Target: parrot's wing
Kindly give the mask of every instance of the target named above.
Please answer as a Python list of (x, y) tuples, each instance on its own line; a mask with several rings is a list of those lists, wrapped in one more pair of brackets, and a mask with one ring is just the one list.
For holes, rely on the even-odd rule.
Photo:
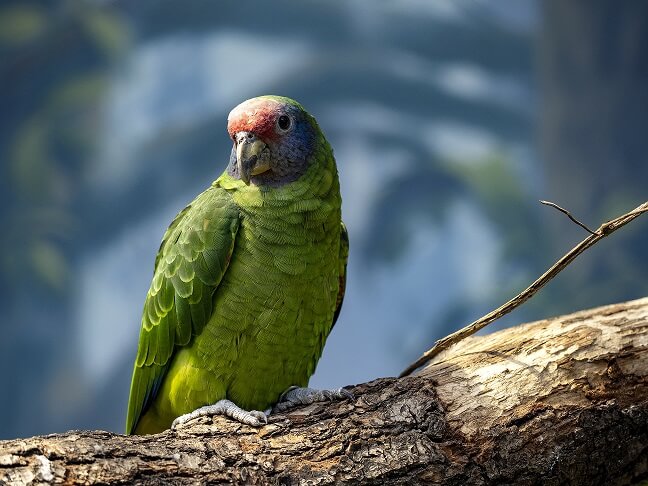
[(343, 222), (341, 222), (340, 244), (339, 257), (339, 288), (333, 320), (332, 328), (336, 323), (341, 310), (342, 305), (345, 293), (346, 283), (346, 276), (347, 264), (349, 249), (349, 241), (347, 229)]
[(188, 344), (192, 336), (200, 332), (212, 314), (212, 297), (224, 274), (230, 260), (239, 223), (239, 214), (229, 195), (220, 187), (211, 187), (200, 195), (176, 217), (165, 234), (156, 260), (153, 280), (145, 301), (137, 355), (132, 380), (127, 414), (126, 433), (132, 434), (139, 420), (156, 395), (175, 349)]

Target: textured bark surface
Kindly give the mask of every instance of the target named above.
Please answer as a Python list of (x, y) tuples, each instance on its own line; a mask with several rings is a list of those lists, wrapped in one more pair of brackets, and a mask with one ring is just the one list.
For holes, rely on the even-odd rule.
[(145, 437), (126, 437), (105, 432), (75, 431), (61, 434), (0, 442), (0, 483), (19, 484), (31, 482), (155, 484), (162, 483), (331, 484), (335, 483), (480, 485), (485, 484), (553, 484), (612, 485), (633, 484), (648, 477), (648, 298), (515, 327), (486, 336), (469, 338), (443, 353), (416, 376), (402, 379), (381, 379), (354, 387), (355, 400), (316, 404), (272, 417), (268, 425), (257, 430), (222, 418), (196, 420), (180, 431)]

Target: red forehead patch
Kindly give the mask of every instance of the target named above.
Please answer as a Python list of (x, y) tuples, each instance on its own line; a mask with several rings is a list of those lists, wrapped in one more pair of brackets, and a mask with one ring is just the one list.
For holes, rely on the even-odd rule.
[(234, 108), (230, 113), (228, 117), (228, 134), (233, 138), (236, 133), (243, 131), (253, 132), (262, 139), (273, 139), (277, 137), (275, 129), (276, 120), (280, 113), (280, 104), (273, 100), (267, 99), (254, 98), (250, 100), (245, 101)]

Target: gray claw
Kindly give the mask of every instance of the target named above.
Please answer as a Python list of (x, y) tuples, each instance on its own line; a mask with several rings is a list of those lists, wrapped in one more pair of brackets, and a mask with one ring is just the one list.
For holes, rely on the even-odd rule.
[(172, 423), (171, 428), (176, 429), (189, 421), (199, 417), (207, 416), (222, 415), (229, 417), (243, 423), (254, 427), (258, 427), (267, 424), (267, 416), (264, 412), (255, 410), (249, 411), (243, 410), (230, 400), (223, 400), (219, 401), (212, 405), (204, 406), (195, 410), (190, 413), (177, 417)]

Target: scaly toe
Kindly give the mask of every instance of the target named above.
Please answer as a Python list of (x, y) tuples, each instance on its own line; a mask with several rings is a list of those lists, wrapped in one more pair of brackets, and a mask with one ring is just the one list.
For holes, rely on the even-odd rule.
[(212, 405), (204, 406), (189, 413), (176, 418), (171, 425), (171, 429), (176, 429), (180, 426), (195, 418), (206, 416), (223, 415), (231, 418), (241, 423), (256, 427), (267, 424), (267, 417), (264, 412), (255, 410), (249, 411), (242, 409), (230, 400), (224, 399)]
[(250, 421), (245, 423), (249, 425), (257, 427), (268, 424), (268, 417), (264, 412), (256, 410), (251, 410), (253, 411), (249, 411)]
[(340, 388), (332, 390), (319, 390), (307, 388), (290, 387), (287, 391), (283, 393), (278, 402), (273, 409), (274, 412), (282, 412), (298, 405), (305, 405), (321, 401), (331, 401), (337, 399), (345, 399), (343, 398), (354, 399), (353, 394), (344, 388)]

